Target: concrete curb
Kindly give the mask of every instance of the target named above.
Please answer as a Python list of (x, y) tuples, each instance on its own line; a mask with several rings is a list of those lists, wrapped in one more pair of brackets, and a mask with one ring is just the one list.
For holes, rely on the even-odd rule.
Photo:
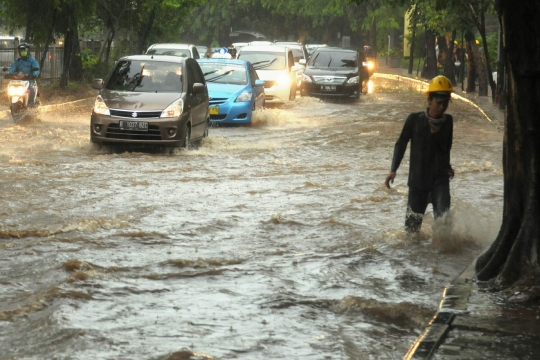
[[(385, 78), (393, 80), (401, 81), (421, 86), (427, 88), (429, 85), (429, 83), (425, 81), (410, 77), (403, 76), (394, 74), (380, 73), (374, 73), (373, 75), (374, 77)], [(488, 121), (493, 122), (493, 119), (478, 105), (474, 102), (467, 98), (457, 94), (453, 92), (452, 98), (461, 100), (469, 104), (477, 109)]]
[(434, 317), (430, 322), (422, 334), (417, 338), (403, 358), (404, 360), (415, 359), (430, 359), (438, 348), (446, 338), (457, 315), (467, 313), (467, 304), (473, 288), (473, 279), (475, 272), (474, 268), (476, 263), (476, 259), (444, 289), (439, 308)]

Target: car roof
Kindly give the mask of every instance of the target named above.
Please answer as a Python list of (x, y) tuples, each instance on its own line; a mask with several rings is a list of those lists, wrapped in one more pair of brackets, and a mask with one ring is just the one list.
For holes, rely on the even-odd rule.
[(194, 47), (196, 46), (192, 44), (176, 43), (158, 43), (156, 44), (150, 45), (148, 49), (152, 48), (156, 48), (175, 49), (188, 49), (192, 46)]
[(243, 47), (239, 51), (241, 52), (252, 52), (256, 51), (275, 52), (284, 52), (289, 48), (285, 46), (275, 45), (251, 45)]
[(224, 63), (242, 65), (246, 65), (247, 61), (246, 61), (239, 59), (232, 59), (214, 58), (203, 58), (199, 59), (196, 59), (197, 62), (202, 63)]
[(187, 58), (180, 57), (176, 56), (166, 55), (129, 55), (121, 58), (118, 60), (141, 60), (139, 61), (147, 60), (151, 60), (156, 61), (165, 62), (184, 63)]
[(318, 48), (314, 51), (319, 52), (333, 52), (337, 51), (342, 52), (351, 52), (355, 53), (359, 52), (357, 50), (341, 48), (342, 47), (333, 47), (323, 46)]

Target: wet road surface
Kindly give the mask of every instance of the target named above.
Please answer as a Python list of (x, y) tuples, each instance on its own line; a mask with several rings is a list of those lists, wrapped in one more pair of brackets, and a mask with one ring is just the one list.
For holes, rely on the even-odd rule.
[(89, 110), (66, 111), (42, 114), (40, 120), (15, 126), (8, 117), (0, 118), (0, 346), (2, 359), (66, 358), (165, 359), (184, 354), (186, 359), (281, 359), (285, 358), (400, 359), (437, 309), (443, 287), (473, 260), (498, 233), (502, 208), (502, 133), (471, 106), (455, 99), (448, 108), (455, 121), (452, 163), (457, 175), (451, 182), (451, 221), (434, 224), (429, 205), (421, 233), (413, 237), (402, 232), (407, 195), (408, 151), (390, 191), (382, 185), (390, 167), (393, 147), (407, 115), (425, 107), (425, 95), (417, 89), (388, 79), (374, 79), (372, 92), (357, 102), (322, 102), (313, 98), (297, 98), (294, 103), (259, 111), (251, 127), (214, 127), (197, 151), (122, 151), (98, 150), (89, 143)]

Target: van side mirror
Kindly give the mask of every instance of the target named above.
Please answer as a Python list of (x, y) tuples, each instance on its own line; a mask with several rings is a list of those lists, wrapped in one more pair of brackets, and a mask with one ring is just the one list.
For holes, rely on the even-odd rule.
[(193, 88), (193, 94), (203, 94), (205, 92), (205, 88), (204, 84), (200, 83), (194, 83)]
[(255, 87), (259, 87), (264, 86), (264, 82), (265, 84), (264, 80), (257, 79), (256, 81), (255, 79)]
[(93, 89), (101, 90), (103, 86), (103, 80), (101, 79), (93, 79), (92, 86)]

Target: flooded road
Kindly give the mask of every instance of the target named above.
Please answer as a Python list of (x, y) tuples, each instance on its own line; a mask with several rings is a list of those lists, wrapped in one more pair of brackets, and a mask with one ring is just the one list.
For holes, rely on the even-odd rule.
[(7, 117), (0, 119), (0, 359), (30, 359), (53, 358), (91, 359), (400, 359), (434, 314), (445, 285), (458, 274), (497, 236), (502, 210), (502, 133), (472, 106), (455, 99), (448, 108), (455, 121), (452, 163), (457, 176), (451, 182), (452, 226), (434, 224), (430, 204), (420, 235), (405, 235), (403, 225), (407, 197), (408, 151), (391, 190), (383, 188), (394, 146), (407, 114), (424, 109), (426, 96), (416, 88), (390, 79), (373, 79), (373, 91), (356, 103), (322, 102), (313, 98), (299, 98), (293, 103), (259, 112), (252, 127), (214, 127), (198, 151), (114, 152), (93, 148), (89, 142), (89, 111), (45, 113), (37, 122), (15, 126)]

